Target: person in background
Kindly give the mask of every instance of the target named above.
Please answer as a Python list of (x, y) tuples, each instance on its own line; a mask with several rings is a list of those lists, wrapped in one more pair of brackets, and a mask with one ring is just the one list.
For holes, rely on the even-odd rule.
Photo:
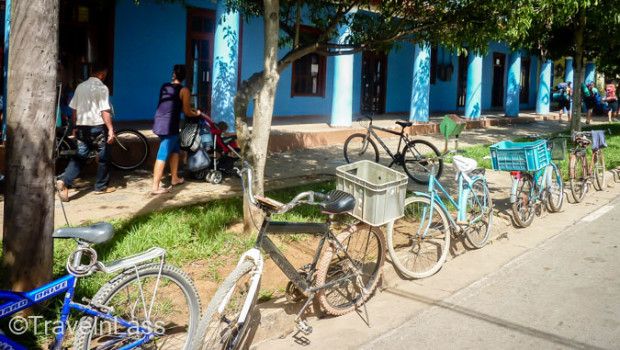
[(100, 64), (93, 64), (90, 77), (87, 81), (79, 84), (69, 105), (72, 110), (72, 118), (74, 126), (73, 132), (76, 137), (78, 146), (77, 154), (72, 158), (64, 172), (57, 181), (57, 187), (62, 202), (69, 202), (68, 190), (72, 185), (74, 180), (78, 177), (92, 150), (98, 150), (98, 166), (94, 190), (96, 195), (114, 192), (117, 188), (109, 186), (110, 178), (108, 168), (110, 161), (110, 145), (113, 141), (115, 136), (111, 118), (111, 106), (109, 100), (109, 91), (104, 82), (108, 73), (107, 67)]
[(200, 117), (200, 111), (190, 108), (190, 92), (188, 88), (183, 86), (182, 84), (186, 76), (186, 70), (185, 65), (178, 64), (173, 67), (172, 82), (163, 84), (160, 90), (158, 107), (154, 119), (153, 132), (159, 137), (161, 141), (154, 167), (153, 181), (152, 185), (151, 194), (156, 195), (169, 192), (170, 188), (161, 187), (161, 181), (166, 163), (169, 160), (171, 178), (171, 186), (179, 185), (184, 183), (184, 178), (178, 176), (178, 171), (180, 147), (179, 137), (181, 112), (187, 117)]
[(607, 84), (606, 89), (606, 97), (601, 100), (607, 103), (608, 107), (608, 122), (612, 123), (612, 117), (617, 122), (618, 104), (618, 99), (616, 93), (616, 88), (615, 84), (611, 83), (612, 84)]
[(559, 120), (563, 119), (561, 118), (565, 108), (569, 121), (571, 118), (571, 111), (572, 93), (571, 82), (567, 82), (562, 90), (560, 94), (559, 103)]
[(598, 90), (593, 86), (595, 85), (591, 82), (586, 85), (587, 92), (585, 91), (583, 92), (584, 98), (583, 98), (585, 103), (587, 112), (586, 117), (586, 124), (590, 124), (594, 107), (596, 103), (596, 98), (598, 94)]

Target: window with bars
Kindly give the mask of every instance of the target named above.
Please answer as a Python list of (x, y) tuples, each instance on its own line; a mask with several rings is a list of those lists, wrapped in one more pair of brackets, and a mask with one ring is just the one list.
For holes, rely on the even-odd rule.
[(308, 96), (325, 97), (325, 83), (326, 57), (313, 53), (305, 56), (293, 62), (292, 88), (291, 95), (292, 97), (299, 96)]

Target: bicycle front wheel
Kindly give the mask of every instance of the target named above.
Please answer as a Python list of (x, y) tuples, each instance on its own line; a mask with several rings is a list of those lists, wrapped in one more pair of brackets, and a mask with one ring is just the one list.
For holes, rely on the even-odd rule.
[[(235, 268), (216, 292), (201, 320), (191, 347), (192, 350), (239, 349), (244, 342), (249, 329), (254, 326), (250, 319), (257, 294), (250, 295), (251, 276), (255, 265), (250, 261), (246, 261)], [(244, 322), (240, 322), (243, 306), (248, 302), (252, 303)]]
[(115, 140), (110, 146), (110, 157), (112, 165), (120, 169), (127, 170), (132, 170), (138, 168), (147, 160), (149, 153), (149, 146), (146, 137), (137, 130), (129, 129), (115, 131)]
[(516, 200), (512, 205), (513, 218), (514, 218), (516, 224), (521, 227), (527, 227), (532, 223), (535, 214), (534, 205), (531, 201), (532, 192), (534, 187), (534, 183), (531, 175), (526, 173), (522, 173), (517, 185), (516, 192)]
[(493, 220), (493, 205), (490, 193), (486, 182), (481, 179), (476, 179), (472, 184), (471, 188), (468, 195), (467, 206), (467, 220), (470, 224), (465, 231), (466, 236), (469, 242), (476, 248), (480, 248), (487, 244), (490, 237)]
[[(413, 140), (406, 145), (403, 150), (403, 167), (408, 176), (413, 180), (420, 184), (428, 184), (430, 175), (432, 170), (432, 163), (427, 159), (430, 157), (436, 157), (440, 156), (439, 150), (432, 144), (424, 140)], [(435, 168), (435, 177), (439, 178), (441, 175), (443, 167), (443, 160), (440, 159), (436, 161)]]
[(585, 177), (585, 157), (582, 155), (578, 155), (574, 154), (570, 156), (569, 163), (569, 181), (571, 189), (571, 193), (575, 201), (578, 203), (582, 202), (585, 197), (587, 190), (587, 180)]
[(344, 144), (344, 156), (347, 163), (352, 163), (363, 160), (367, 160), (378, 163), (379, 161), (379, 154), (378, 149), (374, 141), (370, 138), (370, 134), (365, 134), (357, 133), (348, 137)]
[(338, 316), (352, 311), (368, 300), (375, 289), (382, 273), (382, 269), (385, 259), (385, 240), (380, 228), (362, 225), (340, 234), (336, 237), (344, 249), (340, 249), (336, 243), (332, 243), (323, 255), (318, 265), (316, 286), (322, 286), (340, 280), (331, 286), (319, 291), (318, 296), (319, 303), (327, 313)]
[(594, 152), (593, 156), (594, 158), (594, 167), (593, 171), (597, 187), (596, 190), (601, 191), (606, 188), (605, 165), (604, 157), (602, 151), (599, 150)]
[(437, 203), (433, 203), (433, 212), (430, 218), (430, 211), (431, 205), (430, 198), (424, 197), (410, 197), (405, 200), (404, 217), (388, 224), (387, 232), (388, 244), (388, 249), (393, 262), (399, 272), (410, 278), (424, 278), (432, 275), (440, 269), (447, 257), (450, 244), (450, 225), (445, 213)]
[(549, 211), (554, 213), (560, 211), (563, 204), (564, 192), (563, 183), (560, 169), (555, 163), (550, 163), (548, 171), (552, 173), (548, 174), (549, 178), (549, 183), (545, 184), (548, 192), (547, 202)]
[(199, 322), (201, 306), (198, 293), (191, 279), (181, 270), (166, 264), (151, 263), (127, 270), (114, 278), (98, 291), (90, 304), (95, 309), (105, 307), (109, 309), (111, 315), (132, 323), (133, 327), (124, 327), (118, 323), (91, 316), (85, 316), (80, 319), (74, 345), (74, 349), (120, 349), (143, 339), (146, 335), (137, 329), (142, 326), (158, 335), (146, 345), (147, 348), (168, 349), (185, 349), (190, 345)]

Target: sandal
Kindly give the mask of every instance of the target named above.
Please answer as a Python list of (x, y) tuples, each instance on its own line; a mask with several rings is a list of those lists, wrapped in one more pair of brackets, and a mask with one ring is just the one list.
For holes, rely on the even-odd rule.
[(149, 193), (152, 195), (156, 195), (168, 193), (170, 192), (170, 190), (166, 188), (160, 188), (158, 189)]
[(186, 182), (185, 181), (183, 177), (179, 177), (179, 182), (175, 183), (177, 184), (171, 183), (171, 186), (175, 186), (182, 185)]

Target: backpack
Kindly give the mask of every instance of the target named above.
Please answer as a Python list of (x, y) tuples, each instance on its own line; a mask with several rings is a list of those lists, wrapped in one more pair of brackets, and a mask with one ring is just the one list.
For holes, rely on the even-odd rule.
[(561, 87), (558, 91), (558, 95), (560, 99), (560, 100), (565, 101), (569, 100), (568, 99), (568, 95), (563, 87)]
[(582, 84), (582, 89), (584, 98), (588, 98), (593, 97), (593, 93), (592, 89), (585, 84)]

